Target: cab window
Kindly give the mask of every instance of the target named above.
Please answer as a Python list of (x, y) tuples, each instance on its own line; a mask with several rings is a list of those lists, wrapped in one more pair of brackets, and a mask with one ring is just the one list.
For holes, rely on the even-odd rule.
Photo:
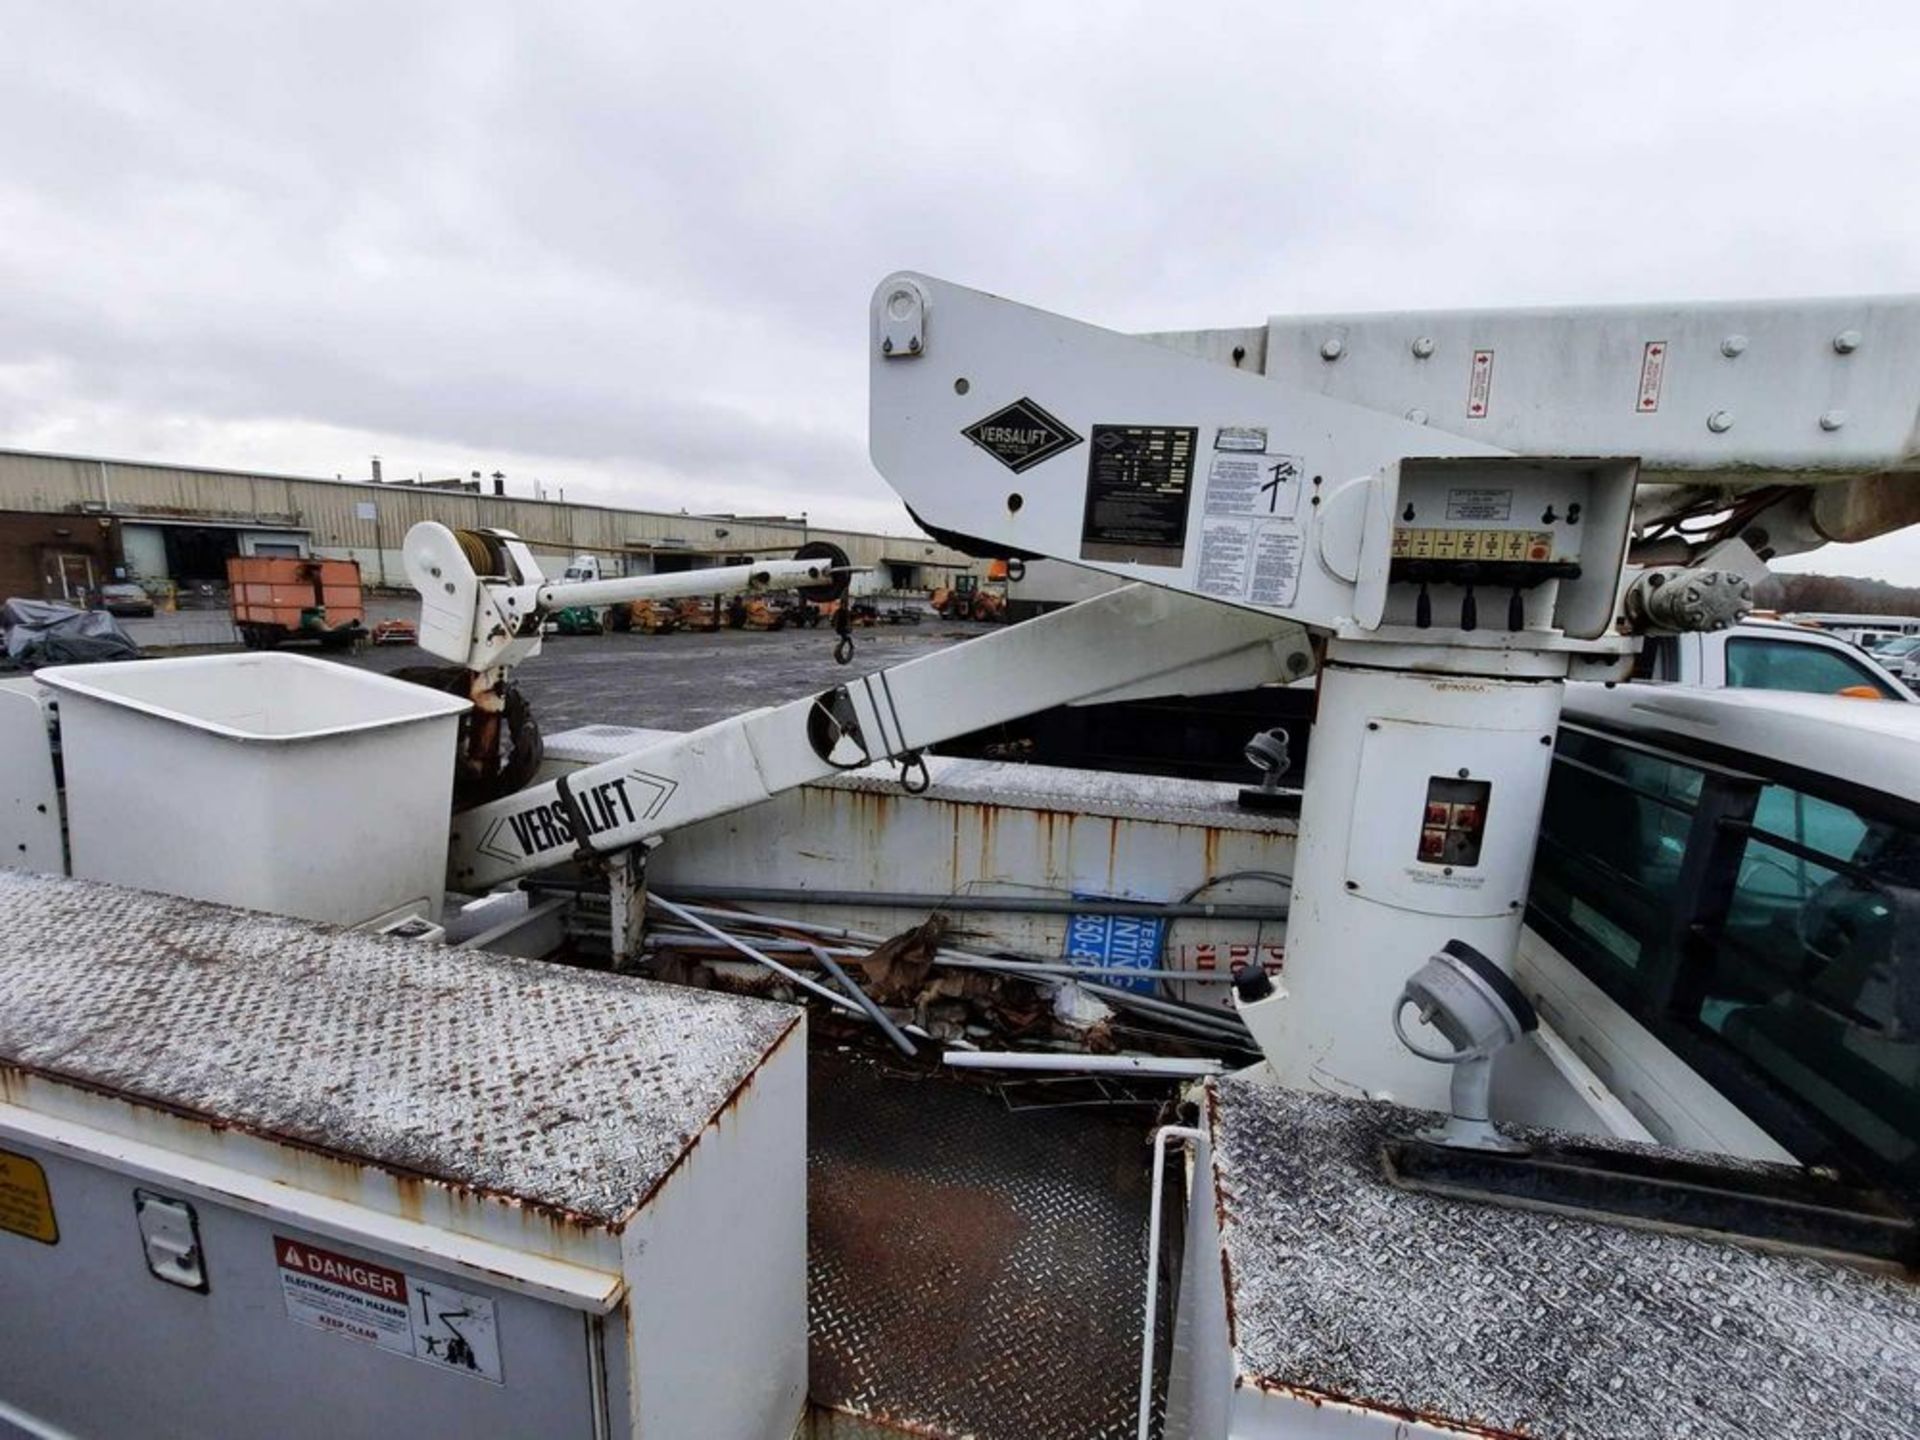
[(1531, 900), (1540, 927), (1555, 941), (1571, 937), (1602, 986), (1640, 992), (1648, 977), (1664, 969), (1685, 914), (1678, 886), (1704, 778), (1699, 768), (1569, 728), (1559, 736), (1540, 836)]
[(1728, 687), (1824, 694), (1834, 694), (1851, 687), (1868, 686), (1884, 698), (1894, 698), (1896, 694), (1866, 667), (1839, 651), (1822, 645), (1755, 637), (1731, 637), (1726, 644), (1726, 683)]
[(1737, 880), (1717, 945), (1705, 954), (1700, 999), (1691, 1007), (1689, 1022), (1728, 1046), (1748, 1065), (1895, 1172), (1920, 1175), (1920, 927), (1920, 844), (1914, 834), (1851, 809), (1783, 786), (1765, 786), (1738, 860)]
[(1860, 808), (1878, 802), (1857, 792), (1817, 793), (1810, 786), (1703, 765), (1631, 741), (1566, 726), (1556, 747), (1529, 901), (1528, 924), (1644, 1025), (1806, 1163), (1835, 1163), (1883, 1184), (1920, 1186), (1920, 818), (1891, 801), (1884, 812)]

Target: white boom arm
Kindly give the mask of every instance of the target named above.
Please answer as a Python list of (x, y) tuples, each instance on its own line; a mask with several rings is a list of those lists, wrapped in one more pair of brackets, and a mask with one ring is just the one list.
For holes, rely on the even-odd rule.
[[(1554, 394), (1535, 397), (1524, 457), (1472, 438), (911, 273), (881, 284), (870, 315), (871, 447), (875, 463), (930, 532), (984, 554), (1056, 557), (1144, 583), (791, 705), (735, 718), (463, 814), (456, 819), (449, 884), (470, 891), (587, 850), (614, 851), (867, 760), (891, 756), (907, 768), (921, 747), (992, 722), (1166, 676), (1192, 677), (1194, 691), (1300, 673), (1297, 621), (1329, 636), (1301, 822), (1284, 993), (1242, 1007), (1280, 1078), (1445, 1105), (1447, 1076), (1380, 1040), (1405, 977), (1449, 940), (1467, 943), (1504, 968), (1512, 965), (1565, 677), (1609, 671), (1636, 643), (1615, 618), (1638, 469), (1630, 411), (1618, 426), (1586, 424), (1597, 393), (1569, 390), (1576, 459), (1554, 445)], [(1842, 388), (1876, 411), (1820, 471), (1825, 480), (1912, 465), (1920, 374), (1886, 372), (1902, 345), (1878, 345)], [(1715, 466), (1794, 484), (1807, 471), (1805, 443), (1782, 444), (1773, 425), (1716, 427)], [(1610, 331), (1562, 335), (1567, 375), (1611, 361)], [(1466, 403), (1476, 416), (1492, 413), (1491, 354), (1470, 361)], [(1896, 327), (1920, 317), (1910, 305), (1892, 310)]]
[(923, 748), (966, 732), (1147, 679), (1207, 667), (1197, 691), (1240, 688), (1304, 674), (1312, 662), (1303, 630), (1260, 616), (1240, 615), (1153, 587), (1129, 586), (1076, 606), (859, 679), (810, 699), (734, 717), (459, 814), (453, 824), (449, 883), (471, 893), (586, 852), (612, 853), (691, 823), (749, 806), (793, 787), (878, 760), (896, 759), (907, 772)]
[[(547, 582), (529, 548), (517, 536), (505, 531), (470, 532), (465, 538), (437, 522), (423, 522), (409, 530), (402, 553), (408, 576), (422, 597), (421, 648), (479, 674), (504, 669), (540, 651), (542, 618), (568, 606), (598, 606), (643, 599), (666, 599), (786, 589), (823, 589), (843, 582), (850, 569), (831, 545), (815, 545), (816, 555), (675, 573), (572, 582)], [(489, 568), (503, 573), (480, 573), (475, 551)]]

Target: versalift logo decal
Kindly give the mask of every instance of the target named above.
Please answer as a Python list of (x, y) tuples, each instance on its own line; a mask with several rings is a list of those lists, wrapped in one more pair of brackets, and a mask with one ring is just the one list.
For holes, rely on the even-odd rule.
[(1030, 399), (1024, 397), (962, 430), (962, 434), (1016, 474), (1081, 443), (1081, 437)]
[[(627, 775), (573, 791), (589, 840), (604, 833), (657, 817), (678, 785), (673, 779), (632, 770)], [(479, 852), (509, 863), (532, 858), (567, 845), (575, 839), (565, 803), (557, 799), (501, 816), (490, 825), (477, 847)]]

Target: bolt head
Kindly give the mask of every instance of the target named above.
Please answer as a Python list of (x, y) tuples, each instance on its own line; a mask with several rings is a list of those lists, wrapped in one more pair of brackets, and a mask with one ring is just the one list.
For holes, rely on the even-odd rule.
[(1405, 412), (1405, 418), (1414, 424), (1423, 425), (1427, 424), (1429, 419), (1428, 411), (1420, 407), (1412, 407)]
[(1846, 411), (1842, 409), (1834, 409), (1823, 412), (1819, 418), (1819, 423), (1822, 430), (1829, 432), (1837, 431), (1845, 424), (1848, 417)]
[(1432, 356), (1436, 348), (1434, 340), (1428, 336), (1419, 336), (1411, 344), (1411, 352), (1417, 359), (1425, 359)]
[(1709, 415), (1707, 419), (1707, 427), (1712, 433), (1720, 434), (1729, 431), (1732, 427), (1734, 418), (1730, 412), (1725, 410), (1717, 410)]
[(1858, 330), (1849, 328), (1837, 333), (1832, 340), (1832, 346), (1835, 352), (1843, 355), (1852, 353), (1859, 348), (1862, 342), (1862, 336)]
[(1322, 342), (1319, 352), (1323, 360), (1330, 362), (1335, 361), (1344, 353), (1344, 346), (1341, 340), (1336, 337), (1331, 337)]
[(1720, 351), (1724, 357), (1731, 359), (1740, 356), (1748, 347), (1749, 341), (1745, 335), (1735, 333), (1727, 336), (1721, 342)]

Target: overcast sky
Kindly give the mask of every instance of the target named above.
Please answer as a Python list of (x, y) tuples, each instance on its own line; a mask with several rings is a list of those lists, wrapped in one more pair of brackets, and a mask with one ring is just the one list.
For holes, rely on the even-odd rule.
[[(378, 452), (390, 476), (504, 469), (517, 489), (538, 478), (569, 496), (679, 509), (774, 510), (867, 527), (907, 524), (865, 455), (865, 304), (889, 269), (917, 268), (1122, 330), (1253, 324), (1276, 312), (1920, 291), (1920, 4), (1597, 3), (1049, 4), (713, 4), (98, 3), (0, 0), (0, 445), (355, 477)], [(1811, 567), (1920, 583), (1919, 534), (1810, 556)]]

